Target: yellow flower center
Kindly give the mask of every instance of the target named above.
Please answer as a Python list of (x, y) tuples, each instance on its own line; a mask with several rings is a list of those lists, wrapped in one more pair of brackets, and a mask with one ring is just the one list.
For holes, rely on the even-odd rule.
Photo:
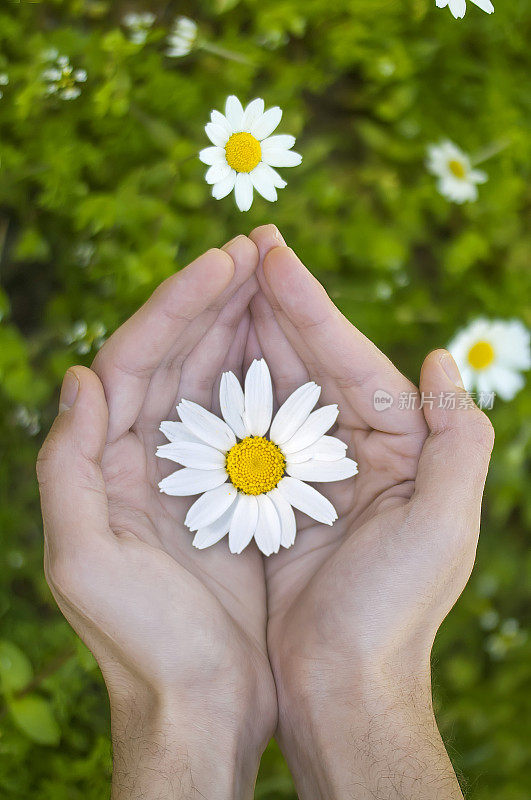
[(283, 476), (286, 462), (284, 456), (278, 447), (272, 442), (262, 437), (249, 436), (234, 446), (227, 452), (226, 467), (229, 477), (234, 487), (245, 494), (256, 495), (268, 492), (276, 487)]
[(227, 162), (232, 168), (238, 172), (249, 173), (257, 166), (261, 159), (261, 149), (260, 142), (248, 132), (240, 132), (232, 135), (227, 142), (225, 146), (226, 158)]
[(490, 343), (486, 341), (479, 341), (469, 350), (467, 358), (469, 363), (474, 370), (482, 370), (489, 366), (494, 359), (495, 355), (494, 349)]
[(459, 179), (463, 179), (466, 175), (466, 171), (463, 163), (457, 160), (453, 159), (448, 162), (448, 167), (454, 176)]

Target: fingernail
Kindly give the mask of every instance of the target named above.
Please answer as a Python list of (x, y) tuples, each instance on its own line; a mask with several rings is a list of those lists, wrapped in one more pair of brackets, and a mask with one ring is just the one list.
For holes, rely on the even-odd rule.
[(454, 359), (449, 353), (444, 353), (440, 359), (440, 364), (448, 379), (455, 385), (464, 389), (464, 386), (460, 372)]
[(59, 413), (60, 413), (71, 408), (75, 402), (79, 389), (79, 381), (73, 370), (68, 370), (65, 375), (63, 381), (60, 394), (59, 407)]
[(245, 236), (243, 234), (239, 234), (233, 238), (228, 242), (222, 246), (221, 250), (226, 250), (231, 247), (231, 245), (243, 236)]
[(274, 227), (274, 237), (278, 240), (281, 245), (286, 245), (286, 244), (285, 240), (280, 232), (276, 226), (272, 226)]

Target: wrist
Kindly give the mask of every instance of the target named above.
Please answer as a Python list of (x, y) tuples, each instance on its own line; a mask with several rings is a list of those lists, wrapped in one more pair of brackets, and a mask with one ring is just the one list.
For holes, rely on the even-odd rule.
[(260, 759), (265, 743), (256, 734), (256, 719), (232, 706), (230, 710), (206, 697), (197, 698), (172, 696), (164, 697), (151, 692), (136, 692), (133, 698), (129, 694), (111, 698), (111, 721), (113, 748), (113, 800), (152, 800), (185, 800), (214, 796), (223, 800), (251, 800)]
[(305, 686), (293, 679), (282, 684), (279, 691), (279, 742), (294, 776), (301, 800), (338, 800), (353, 796), (365, 800), (376, 796), (391, 800), (405, 797), (426, 800), (433, 797), (455, 800), (462, 797), (456, 778), (439, 735), (432, 707), (429, 662), (419, 664), (417, 670), (407, 669), (401, 672), (380, 664), (371, 669), (358, 666), (347, 675), (345, 670), (325, 670), (325, 679), (322, 670), (311, 678), (307, 672)]

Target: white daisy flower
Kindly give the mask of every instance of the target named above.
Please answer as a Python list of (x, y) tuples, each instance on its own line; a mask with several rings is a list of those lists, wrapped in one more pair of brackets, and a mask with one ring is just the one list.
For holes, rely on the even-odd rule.
[[(9, 84), (9, 76), (5, 73), (0, 73), (0, 86), (5, 86)], [(0, 88), (0, 100), (3, 96), (3, 92)]]
[(460, 370), (466, 390), (476, 389), (481, 393), (494, 392), (505, 400), (511, 400), (523, 386), (525, 382), (521, 372), (529, 369), (531, 365), (530, 333), (520, 321), (487, 320), (480, 317), (455, 336), (447, 348), (454, 358)]
[[(51, 95), (55, 94), (63, 100), (69, 100), (77, 98), (81, 93), (81, 88), (79, 84), (86, 82), (87, 78), (87, 74), (85, 70), (81, 69), (73, 69), (67, 56), (54, 57), (54, 63), (47, 69), (43, 71), (42, 77), (46, 84), (46, 94)], [(50, 55), (56, 51), (49, 51)]]
[(195, 21), (185, 16), (180, 16), (175, 19), (172, 30), (167, 39), (168, 47), (165, 54), (170, 57), (183, 57), (189, 54), (193, 48), (197, 39), (198, 27)]
[[(436, 6), (442, 8), (449, 6), (451, 12), (454, 18), (463, 18), (466, 11), (466, 0), (436, 0)], [(489, 14), (494, 13), (494, 7), (490, 0), (471, 0), (473, 3), (485, 12)]]
[(307, 482), (330, 482), (350, 478), (357, 473), (357, 464), (345, 456), (347, 446), (337, 438), (325, 435), (337, 419), (338, 405), (328, 405), (313, 411), (321, 392), (320, 387), (311, 381), (294, 391), (273, 417), (273, 395), (270, 374), (265, 359), (253, 361), (246, 375), (244, 391), (233, 372), (223, 373), (220, 386), (221, 419), (193, 402), (182, 400), (177, 407), (181, 421), (164, 421), (159, 428), (170, 442), (157, 448), (157, 456), (177, 462), (185, 467), (164, 478), (159, 484), (160, 491), (173, 496), (200, 495), (186, 514), (185, 525), (196, 534), (192, 544), (200, 550), (211, 546), (227, 535), (231, 553), (241, 553), (254, 537), (258, 547), (266, 555), (278, 552), (281, 545), (287, 548), (293, 545), (296, 533), (295, 508), (321, 523), (332, 525), (337, 517), (334, 505)]
[(480, 170), (472, 169), (469, 157), (458, 147), (450, 141), (445, 141), (438, 145), (429, 145), (428, 150), (427, 169), (438, 178), (438, 191), (449, 200), (460, 204), (469, 201), (475, 201), (478, 195), (477, 184), (485, 183), (488, 179), (487, 174)]
[(140, 13), (130, 12), (125, 15), (122, 21), (124, 26), (128, 29), (130, 41), (140, 45), (144, 44), (147, 38), (150, 29), (153, 25), (156, 19), (155, 13), (145, 12)]
[(204, 129), (214, 146), (203, 149), (199, 154), (200, 161), (210, 166), (205, 177), (207, 183), (213, 184), (212, 195), (217, 199), (225, 198), (234, 188), (236, 204), (241, 211), (248, 211), (252, 204), (254, 187), (266, 200), (277, 201), (277, 188), (284, 188), (287, 184), (273, 167), (292, 167), (301, 164), (302, 156), (291, 149), (295, 143), (295, 137), (288, 135), (270, 136), (281, 121), (282, 111), (278, 106), (264, 111), (264, 99), (258, 98), (249, 103), (244, 110), (238, 98), (233, 95), (227, 98), (224, 115), (217, 110), (211, 111), (211, 120)]

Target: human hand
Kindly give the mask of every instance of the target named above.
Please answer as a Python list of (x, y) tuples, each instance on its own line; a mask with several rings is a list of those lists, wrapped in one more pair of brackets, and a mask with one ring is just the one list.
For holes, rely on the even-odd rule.
[[(336, 507), (339, 518), (331, 529), (301, 516), (295, 546), (266, 561), (269, 616), (268, 644), (279, 700), (279, 738), (302, 798), (461, 798), (459, 786), (441, 742), (432, 712), (429, 657), (436, 631), (462, 591), (473, 566), (479, 528), (481, 498), (493, 441), (492, 425), (479, 409), (400, 409), (397, 401), (401, 392), (417, 392), (382, 353), (341, 315), (317, 281), (285, 245), (274, 226), (263, 226), (250, 235), (261, 253), (257, 275), (261, 289), (251, 300), (250, 357), (261, 353), (268, 361), (279, 404), (298, 386), (311, 378), (323, 387), (321, 402), (339, 404), (338, 436), (350, 446), (348, 454), (360, 464), (357, 478), (329, 485), (324, 491)], [(456, 365), (446, 351), (436, 351), (425, 358), (419, 388), (426, 393), (455, 392), (458, 401), (464, 395)], [(374, 408), (373, 395), (380, 388), (392, 394), (395, 404), (383, 412)]]
[(61, 610), (97, 658), (110, 693), (115, 763), (112, 798), (155, 797), (251, 797), (259, 759), (276, 723), (276, 698), (265, 643), (266, 609), (263, 563), (259, 551), (249, 547), (239, 558), (231, 558), (223, 548), (195, 551), (183, 521), (188, 500), (161, 495), (156, 485), (172, 466), (155, 457), (156, 447), (165, 440), (158, 430), (161, 419), (176, 419), (175, 405), (182, 397), (216, 409), (217, 379), (228, 368), (240, 376), (249, 326), (249, 301), (256, 289), (257, 248), (250, 240), (241, 235), (220, 250), (211, 250), (162, 284), (145, 305), (108, 340), (96, 357), (91, 370), (78, 366), (69, 370), (63, 383), (60, 412), (39, 455), (38, 470), (45, 530), (45, 567), (48, 581)]

